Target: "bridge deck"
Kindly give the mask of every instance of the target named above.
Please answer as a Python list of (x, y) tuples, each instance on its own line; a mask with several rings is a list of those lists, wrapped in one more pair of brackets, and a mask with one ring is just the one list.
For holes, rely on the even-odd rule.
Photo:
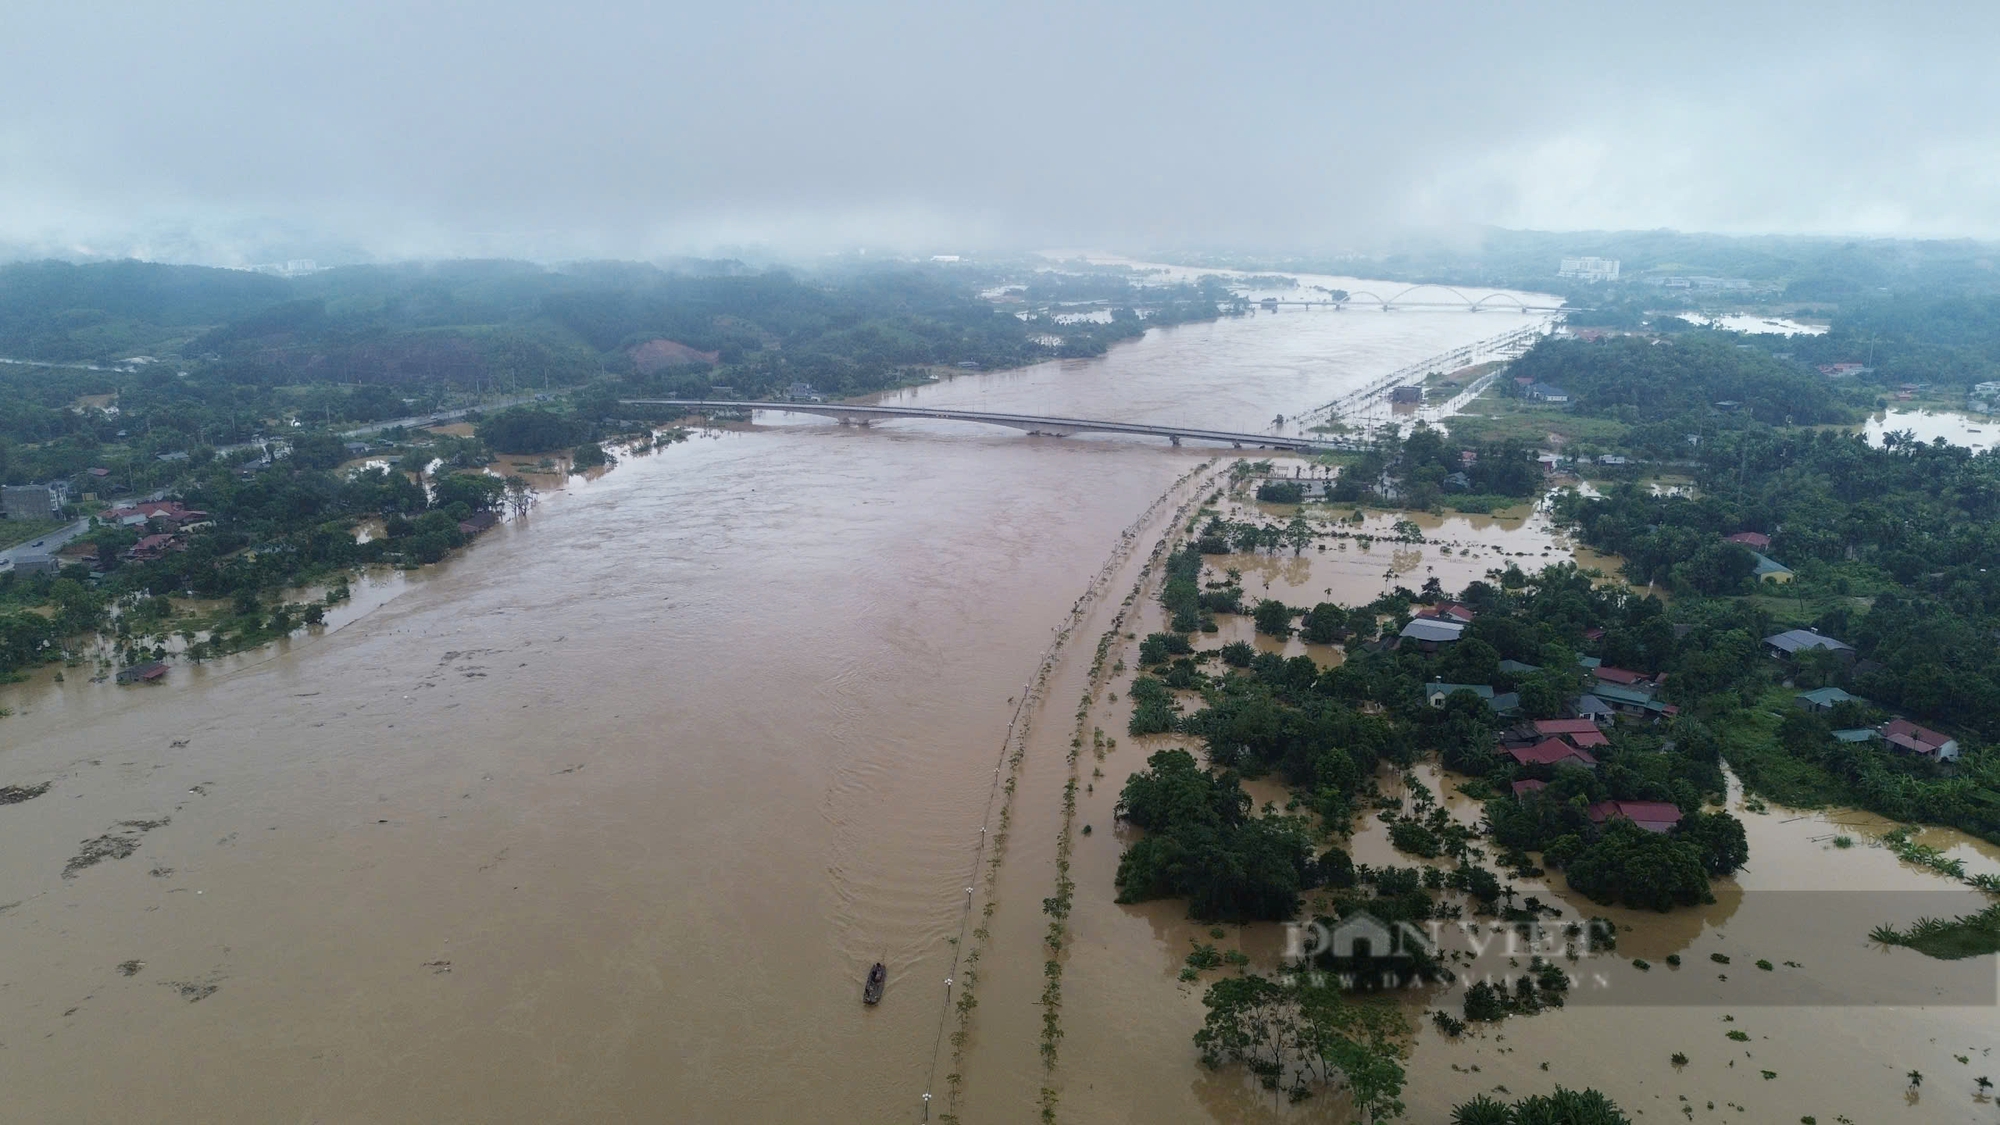
[(1152, 423), (1083, 419), (996, 412), (837, 403), (769, 402), (657, 399), (620, 400), (629, 405), (669, 406), (696, 412), (719, 410), (768, 410), (832, 417), (847, 422), (864, 422), (878, 419), (919, 418), (983, 423), (1024, 430), (1029, 433), (1063, 435), (1084, 432), (1121, 433), (1230, 444), (1239, 447), (1257, 447), (1322, 452), (1345, 448), (1345, 443), (1323, 439), (1221, 431)]

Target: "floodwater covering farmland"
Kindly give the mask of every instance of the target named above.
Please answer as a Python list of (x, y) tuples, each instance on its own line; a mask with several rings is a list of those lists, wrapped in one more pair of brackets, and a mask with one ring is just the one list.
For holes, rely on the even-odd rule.
[[(44, 674), (0, 692), (0, 784), (52, 787), (0, 812), (0, 1029), (14, 1119), (914, 1121), (947, 1092), (951, 1004), (987, 903), (981, 994), (962, 1053), (964, 1121), (1017, 1121), (1033, 1114), (1039, 1089), (1040, 901), (1052, 883), (1074, 700), (1090, 693), (1095, 726), (1125, 727), (1091, 647), (1107, 631), (1157, 628), (1148, 560), (1241, 453), (1116, 437), (1034, 438), (966, 423), (901, 421), (866, 429), (761, 412), (753, 425), (705, 432), (552, 491), (535, 510), (437, 568), (365, 580), (328, 629), (131, 689)], [(1873, 1121), (1903, 1107), (1902, 1069), (1943, 1072), (1994, 1027), (1989, 1010), (1767, 1008), (1735, 1016), (1758, 1037), (1736, 1067), (1715, 1004), (1643, 1011), (1581, 1004), (1454, 1043), (1419, 1034), (1406, 1097), (1420, 1121), (1476, 1090), (1592, 1084), (1650, 1115), (1772, 1122), (1866, 1106)], [(887, 401), (1260, 431), (1412, 362), (1529, 322), (1517, 312), (1290, 310), (1154, 331), (1104, 358), (961, 376)], [(1111, 802), (1146, 748), (1113, 749), (1075, 815), (1101, 830), (1076, 842), (1077, 913), (1059, 1083), (1071, 1120), (1339, 1120), (1337, 1101), (1280, 1107), (1237, 1075), (1204, 1073), (1190, 1048), (1200, 996), (1174, 978), (1192, 929), (1172, 903), (1114, 906)], [(1804, 933), (1753, 902), (1752, 891), (1866, 885), (1947, 888), (1876, 850), (1822, 847), (1823, 827), (1776, 811), (1750, 818), (1753, 865), (1709, 912), (1631, 919), (1630, 949), (1799, 960), (1807, 974), (1858, 971), (1883, 961), (1922, 977), (1918, 954), (1864, 945), (1875, 917)], [(1423, 540), (1323, 540), (1327, 550), (1241, 560), (1251, 594), (1355, 602), (1434, 575), (1451, 588), (1512, 559), (1528, 569), (1573, 555), (1544, 516), (1416, 518)], [(863, 974), (878, 959), (890, 966), (886, 999), (871, 1009), (857, 1002)], [(1261, 965), (1280, 949), (1275, 926), (1232, 934)], [(988, 844), (1004, 808), (1011, 828), (1004, 855)]]

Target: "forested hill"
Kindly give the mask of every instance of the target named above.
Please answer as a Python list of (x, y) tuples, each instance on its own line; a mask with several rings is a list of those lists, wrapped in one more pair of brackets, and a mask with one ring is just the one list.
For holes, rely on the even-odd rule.
[[(580, 263), (553, 269), (522, 262), (480, 261), (341, 268), (289, 279), (245, 271), (127, 262), (79, 265), (52, 261), (0, 266), (0, 355), (53, 361), (108, 362), (146, 350), (190, 361), (254, 357), (281, 367), (300, 366), (299, 352), (310, 353), (323, 366), (376, 361), (355, 349), (412, 334), (544, 336), (551, 347), (586, 347), (597, 359), (662, 336), (733, 363), (767, 348), (902, 364), (972, 361), (992, 366), (1058, 355), (1096, 355), (1142, 318), (1168, 322), (1215, 315), (1214, 302), (1228, 298), (1218, 284), (1142, 286), (1130, 271), (1100, 268), (1064, 284), (1046, 269), (902, 264), (832, 269), (808, 275), (783, 270), (751, 271), (727, 261), (676, 271), (632, 263)], [(1055, 322), (1031, 315), (1061, 301), (1087, 302), (1114, 313), (1111, 323)], [(1009, 280), (1038, 299), (1005, 307), (979, 294)]]
[(132, 345), (157, 343), (183, 326), (223, 323), (286, 300), (292, 293), (286, 281), (252, 272), (125, 261), (87, 265), (47, 261), (0, 266), (0, 355), (59, 361), (102, 361), (128, 354)]
[[(929, 378), (929, 368), (1010, 366), (1049, 358), (1094, 356), (1154, 325), (1211, 319), (1234, 301), (1219, 283), (1163, 284), (1130, 269), (1044, 262), (840, 265), (811, 272), (755, 271), (733, 262), (700, 262), (676, 271), (634, 263), (583, 263), (554, 268), (506, 260), (347, 267), (287, 279), (246, 271), (123, 262), (85, 265), (45, 262), (0, 266), (0, 356), (69, 366), (0, 365), (0, 466), (16, 446), (8, 478), (67, 473), (105, 458), (98, 446), (127, 446), (137, 456), (242, 442), (290, 418), (336, 428), (469, 403), (479, 396), (591, 387), (594, 402), (636, 395), (699, 395), (721, 386), (742, 397), (762, 398), (803, 382), (822, 395), (845, 396)], [(115, 396), (116, 413), (77, 409), (83, 396)]]

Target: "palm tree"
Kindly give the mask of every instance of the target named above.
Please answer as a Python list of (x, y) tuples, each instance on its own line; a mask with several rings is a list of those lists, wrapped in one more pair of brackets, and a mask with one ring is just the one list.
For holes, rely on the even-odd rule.
[(1982, 1096), (1994, 1085), (1989, 1077), (1981, 1076), (1975, 1079), (1976, 1086)]
[(1923, 1076), (1920, 1071), (1913, 1069), (1907, 1072), (1907, 1077), (1911, 1088), (1919, 1088), (1923, 1081)]
[(1512, 1115), (1507, 1105), (1483, 1094), (1453, 1108), (1450, 1119), (1451, 1125), (1509, 1125)]

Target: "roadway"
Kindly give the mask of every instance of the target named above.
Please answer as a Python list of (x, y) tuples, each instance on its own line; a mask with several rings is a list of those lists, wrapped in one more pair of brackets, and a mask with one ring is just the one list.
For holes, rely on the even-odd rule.
[(29, 542), (0, 551), (0, 571), (11, 571), (18, 556), (47, 554), (53, 555), (69, 542), (89, 530), (90, 519), (86, 517)]
[[(471, 413), (495, 411), (549, 399), (547, 393), (520, 396), (459, 408), (403, 417), (374, 423), (342, 431), (337, 435), (343, 438), (359, 438), (398, 427), (418, 427), (449, 424), (462, 420)], [(259, 448), (268, 442), (286, 440), (286, 434), (280, 433), (258, 440), (230, 444), (216, 447), (216, 452), (221, 455), (240, 450)]]
[(845, 424), (866, 425), (874, 421), (911, 418), (974, 422), (1022, 430), (1031, 434), (1058, 436), (1089, 432), (1166, 437), (1177, 445), (1186, 440), (1230, 445), (1239, 448), (1267, 448), (1316, 453), (1350, 448), (1351, 443), (1340, 440), (1211, 430), (1164, 424), (1041, 416), (1010, 413), (836, 403), (721, 401), (717, 400), (633, 399), (620, 401), (624, 405), (667, 406), (695, 413), (766, 410), (831, 417)]

